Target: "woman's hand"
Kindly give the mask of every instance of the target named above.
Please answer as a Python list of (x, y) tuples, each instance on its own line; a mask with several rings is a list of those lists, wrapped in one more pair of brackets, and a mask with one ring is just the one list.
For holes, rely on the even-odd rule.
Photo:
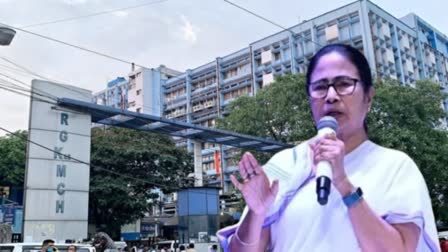
[(331, 164), (333, 175), (332, 183), (339, 191), (338, 185), (343, 181), (347, 179), (347, 176), (345, 172), (344, 166), (345, 146), (344, 142), (338, 139), (335, 134), (328, 134), (324, 136), (324, 137), (310, 143), (310, 147), (312, 148), (314, 156), (313, 155), (315, 167), (320, 161), (327, 161)]
[(274, 180), (271, 186), (267, 176), (252, 154), (248, 152), (246, 152), (239, 163), (239, 172), (243, 179), (243, 183), (238, 182), (235, 176), (231, 175), (230, 178), (235, 187), (242, 193), (249, 210), (258, 215), (265, 215), (274, 201), (279, 189), (279, 185), (278, 180)]

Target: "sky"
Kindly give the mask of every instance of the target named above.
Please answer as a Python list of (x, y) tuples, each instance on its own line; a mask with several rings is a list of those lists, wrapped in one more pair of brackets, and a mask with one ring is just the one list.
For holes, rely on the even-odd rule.
[[(153, 2), (145, 6), (64, 22), (24, 28), (29, 31), (54, 38), (151, 68), (155, 68), (162, 64), (180, 71), (192, 69), (248, 46), (251, 43), (282, 30), (221, 0), (41, 0), (37, 1), (23, 0), (0, 0), (0, 23), (20, 28), (39, 23), (80, 16)], [(120, 62), (70, 47), (33, 35), (18, 31), (10, 46), (0, 46), (0, 74), (23, 81), (28, 84), (32, 83), (29, 74), (10, 69), (14, 65), (2, 59), (6, 59), (33, 72), (59, 82), (91, 90), (95, 92), (104, 89), (108, 81), (112, 80), (119, 76), (127, 76), (131, 69), (130, 64)], [(300, 22), (317, 16), (352, 2), (354, 0), (233, 0), (231, 1), (285, 27), (290, 27)], [(411, 12), (415, 13), (441, 32), (448, 35), (448, 0), (388, 0), (373, 0), (373, 2), (394, 16), (401, 17)], [(0, 126), (12, 131), (28, 128), (29, 106), (29, 98), (8, 92), (0, 89)]]

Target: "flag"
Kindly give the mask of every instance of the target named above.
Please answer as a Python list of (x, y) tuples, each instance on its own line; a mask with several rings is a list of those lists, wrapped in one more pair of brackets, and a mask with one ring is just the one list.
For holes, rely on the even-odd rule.
[(221, 165), (220, 154), (219, 150), (215, 150), (214, 155), (214, 163), (216, 174), (220, 174), (221, 167), (219, 166)]

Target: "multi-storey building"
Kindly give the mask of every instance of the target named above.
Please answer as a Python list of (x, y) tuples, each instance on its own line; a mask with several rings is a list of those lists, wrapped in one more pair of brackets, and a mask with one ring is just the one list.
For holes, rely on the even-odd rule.
[[(305, 73), (310, 59), (319, 48), (330, 43), (342, 43), (354, 46), (365, 54), (374, 73), (379, 78), (387, 77), (397, 80), (404, 85), (413, 86), (418, 79), (431, 79), (439, 83), (442, 89), (448, 93), (448, 37), (414, 14), (410, 14), (402, 18), (397, 18), (368, 0), (359, 0), (300, 23), (290, 28), (254, 42), (247, 47), (229, 55), (220, 57), (202, 66), (190, 69), (171, 78), (161, 81), (160, 94), (155, 90), (141, 102), (160, 110), (155, 112), (167, 118), (210, 127), (214, 127), (216, 118), (226, 115), (226, 107), (232, 100), (243, 95), (255, 95), (259, 90), (273, 82), (276, 76), (291, 73)], [(231, 187), (227, 174), (236, 171), (235, 161), (231, 158), (236, 153), (233, 148), (215, 146), (214, 144), (203, 143), (203, 171), (212, 178), (210, 183), (217, 183), (214, 158), (217, 150), (221, 152), (221, 167), (225, 174), (224, 181), (225, 192)], [(192, 147), (188, 140), (177, 139), (178, 145)], [(441, 105), (448, 111), (448, 100)], [(156, 105), (160, 100), (160, 106)], [(131, 100), (128, 104), (133, 105)]]
[(158, 68), (152, 69), (140, 68), (136, 69), (132, 66), (132, 71), (128, 74), (128, 78), (119, 77), (114, 80), (109, 82), (106, 89), (98, 92), (94, 94), (94, 102), (98, 104), (110, 106), (116, 108), (126, 109), (132, 111), (154, 115), (161, 116), (162, 106), (162, 102), (161, 89), (166, 80), (180, 74), (178, 71), (168, 68), (161, 64)]
[[(412, 13), (399, 20), (370, 1), (362, 0), (344, 6), (252, 43), (248, 47), (199, 67), (189, 70), (175, 78), (169, 79), (164, 86), (164, 104), (163, 117), (213, 127), (217, 117), (226, 115), (226, 106), (234, 99), (242, 95), (255, 95), (257, 91), (270, 84), (276, 76), (289, 73), (305, 73), (310, 59), (319, 48), (329, 43), (343, 43), (352, 45), (362, 51), (366, 56), (377, 77), (387, 77), (398, 80), (405, 85), (414, 85), (417, 79), (431, 79), (439, 83), (448, 92), (448, 38), (419, 17)], [(204, 144), (203, 170), (209, 175), (215, 174), (212, 150), (218, 148), (212, 144)], [(229, 164), (232, 148), (223, 148), (223, 166), (225, 171), (232, 172), (236, 169)], [(448, 102), (443, 105), (448, 111)]]

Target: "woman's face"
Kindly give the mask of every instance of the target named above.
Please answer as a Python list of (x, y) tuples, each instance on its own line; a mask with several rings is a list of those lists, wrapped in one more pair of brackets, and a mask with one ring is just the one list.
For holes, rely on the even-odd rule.
[(344, 95), (339, 95), (334, 88), (334, 86), (330, 86), (326, 96), (322, 98), (314, 98), (310, 97), (310, 104), (314, 119), (316, 123), (324, 116), (333, 116), (339, 123), (338, 138), (344, 140), (360, 131), (364, 131), (363, 124), (365, 117), (371, 106), (373, 94), (373, 89), (372, 87), (366, 95), (364, 92), (363, 84), (359, 82), (360, 78), (357, 68), (348, 60), (343, 56), (337, 52), (331, 52), (321, 57), (311, 75), (310, 80), (311, 85), (322, 80), (328, 80), (331, 84), (336, 77), (347, 77), (358, 80), (355, 85), (355, 88), (352, 94)]

